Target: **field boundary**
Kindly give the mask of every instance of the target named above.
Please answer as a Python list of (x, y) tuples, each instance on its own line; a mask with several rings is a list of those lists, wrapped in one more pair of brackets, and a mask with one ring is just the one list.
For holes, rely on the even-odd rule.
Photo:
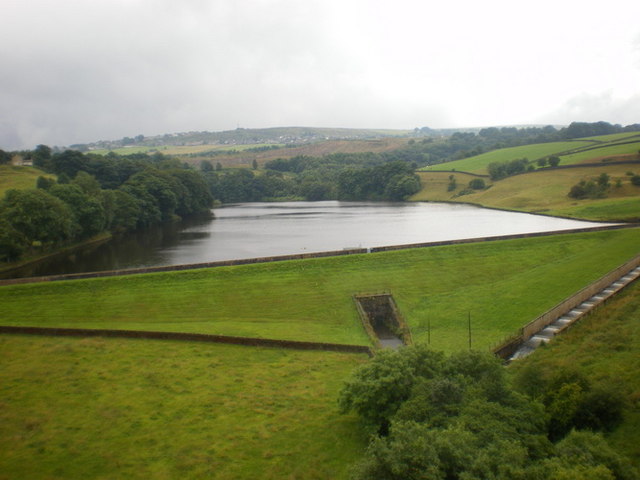
[[(598, 227), (587, 227), (574, 229), (483, 237), (397, 245), (367, 248), (358, 248), (332, 251), (265, 257), (219, 261), (202, 263), (151, 267), (71, 274), (9, 279), (0, 280), (0, 286), (57, 281), (108, 277), (200, 269), (266, 263), (294, 260), (299, 260), (384, 252), (399, 250), (479, 243), (495, 241), (542, 237), (546, 236), (614, 230), (639, 227), (640, 223), (626, 223), (614, 225), (605, 225)], [(533, 215), (541, 215), (534, 213), (529, 213)]]
[(144, 339), (191, 341), (237, 345), (256, 347), (270, 347), (300, 350), (314, 350), (373, 355), (372, 348), (362, 345), (339, 344), (316, 342), (311, 342), (244, 337), (192, 333), (106, 329), (93, 329), (15, 326), (0, 326), (0, 334), (38, 335), (43, 336), (88, 337), (98, 337)]

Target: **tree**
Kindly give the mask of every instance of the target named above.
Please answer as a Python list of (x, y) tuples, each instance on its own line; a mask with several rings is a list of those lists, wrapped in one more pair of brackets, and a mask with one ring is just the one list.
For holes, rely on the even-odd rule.
[(12, 156), (10, 153), (3, 151), (5, 150), (0, 149), (0, 165), (6, 164), (10, 164), (12, 161)]
[(481, 190), (485, 188), (486, 186), (484, 180), (481, 178), (474, 178), (476, 179), (472, 179), (469, 183), (469, 187), (475, 190)]
[(252, 168), (253, 170), (257, 170), (258, 168), (258, 164), (256, 159), (253, 159), (252, 164)]
[(84, 171), (79, 171), (71, 182), (72, 184), (80, 187), (84, 193), (92, 197), (97, 197), (100, 193), (101, 189), (101, 185), (94, 176)]
[(447, 191), (452, 192), (450, 191), (454, 191), (457, 187), (457, 183), (454, 175), (452, 174), (453, 175), (449, 175), (449, 183), (447, 187)]
[(51, 166), (50, 161), (51, 163), (52, 149), (45, 145), (39, 144), (35, 149), (32, 154), (33, 165), (38, 168), (42, 169), (46, 171), (50, 171)]
[(557, 167), (559, 164), (561, 160), (560, 157), (556, 156), (557, 155), (553, 155), (548, 158), (548, 163), (550, 167)]
[(22, 236), (29, 245), (38, 242), (42, 244), (54, 244), (71, 238), (73, 230), (73, 215), (69, 206), (61, 200), (41, 189), (31, 190), (10, 190), (6, 192), (4, 200), (0, 204), (2, 215), (10, 224), (12, 228)]
[(178, 206), (179, 198), (180, 194), (186, 195), (185, 187), (166, 172), (152, 168), (149, 168), (141, 172), (135, 174), (124, 184), (131, 187), (127, 192), (140, 198), (144, 198), (147, 203), (150, 199), (155, 206), (155, 210), (159, 211), (162, 220), (164, 221), (172, 219)]
[(65, 185), (54, 185), (48, 190), (51, 194), (65, 202), (69, 207), (72, 213), (73, 223), (72, 237), (87, 238), (100, 232), (104, 229), (106, 222), (105, 211), (100, 202), (96, 197), (92, 197), (83, 192), (82, 188), (76, 184), (69, 184)]
[(74, 150), (66, 150), (63, 152), (54, 154), (51, 158), (51, 167), (53, 172), (59, 175), (65, 174), (70, 179), (74, 178), (79, 171), (85, 169), (87, 163), (82, 153)]
[(25, 236), (15, 229), (9, 220), (3, 215), (0, 209), (0, 262), (10, 262), (18, 259), (23, 252), (25, 251), (29, 244)]
[(36, 181), (36, 188), (40, 189), (47, 190), (57, 183), (56, 182), (55, 180), (51, 178), (42, 176), (39, 176)]
[(214, 168), (211, 162), (207, 160), (202, 160), (200, 163), (200, 168), (202, 172), (210, 172), (214, 170)]
[(401, 201), (405, 200), (412, 195), (420, 191), (421, 187), (419, 175), (411, 174), (397, 174), (390, 178), (384, 190), (384, 194), (387, 199), (397, 201)]
[(387, 429), (391, 418), (402, 404), (408, 399), (416, 379), (416, 374), (424, 378), (431, 378), (442, 369), (443, 355), (421, 346), (393, 351), (384, 349), (369, 362), (356, 371), (340, 392), (339, 404), (343, 412), (354, 410), (368, 423), (378, 427), (383, 431)]
[(597, 185), (603, 189), (609, 188), (610, 184), (610, 177), (608, 174), (603, 172), (604, 173), (601, 173), (597, 180)]

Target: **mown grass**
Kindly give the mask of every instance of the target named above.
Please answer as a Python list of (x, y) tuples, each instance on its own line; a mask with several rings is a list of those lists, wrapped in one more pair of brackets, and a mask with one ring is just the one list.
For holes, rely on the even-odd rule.
[[(410, 199), (414, 201), (451, 201), (468, 202), (490, 207), (601, 221), (640, 221), (640, 188), (631, 184), (628, 171), (639, 172), (640, 168), (634, 170), (634, 165), (603, 165), (603, 166), (565, 169), (548, 169), (506, 178), (495, 182), (485, 181), (490, 188), (465, 195), (457, 196), (467, 185), (472, 176), (454, 173), (458, 186), (453, 192), (446, 191), (451, 173), (445, 172), (419, 172), (423, 189)], [(601, 173), (609, 174), (611, 186), (606, 194), (606, 198), (577, 200), (568, 196), (571, 187), (582, 180), (596, 180)], [(616, 186), (618, 179), (622, 186)]]
[(9, 286), (0, 287), (0, 316), (5, 325), (20, 325), (177, 331), (353, 344), (370, 344), (358, 317), (352, 298), (355, 293), (391, 291), (417, 342), (426, 342), (430, 334), (432, 348), (451, 352), (468, 346), (467, 319), (471, 313), (473, 344), (476, 348), (487, 348), (573, 293), (640, 252), (640, 229), (621, 230), (407, 250), (394, 252), (179, 272)]
[(37, 169), (30, 167), (22, 166), (0, 165), (0, 200), (8, 189), (22, 189), (35, 188), (37, 179), (40, 176), (55, 178), (54, 176), (45, 173)]
[(593, 383), (602, 382), (613, 385), (622, 390), (627, 399), (627, 406), (622, 424), (608, 436), (609, 440), (613, 447), (627, 456), (640, 468), (640, 354), (640, 282), (636, 281), (620, 295), (608, 301), (606, 305), (574, 326), (565, 334), (558, 337), (546, 347), (539, 349), (526, 359), (512, 363), (509, 370), (516, 375), (521, 368), (533, 368), (539, 376), (565, 371), (579, 371)]
[(97, 479), (116, 478), (139, 479), (234, 479), (245, 478), (278, 479), (286, 478), (307, 479), (346, 478), (347, 469), (363, 449), (367, 438), (355, 416), (339, 414), (336, 400), (339, 388), (354, 368), (366, 360), (367, 356), (326, 352), (304, 352), (167, 341), (103, 339), (73, 339), (0, 335), (0, 479)]

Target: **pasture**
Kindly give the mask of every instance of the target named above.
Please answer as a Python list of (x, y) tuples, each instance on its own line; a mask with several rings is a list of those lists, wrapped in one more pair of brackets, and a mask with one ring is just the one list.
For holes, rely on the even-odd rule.
[(453, 170), (478, 174), (487, 174), (487, 166), (494, 162), (505, 162), (516, 159), (526, 158), (532, 162), (555, 154), (561, 158), (560, 165), (570, 165), (588, 162), (599, 162), (609, 157), (624, 156), (628, 159), (637, 160), (640, 147), (640, 138), (637, 133), (625, 133), (587, 138), (568, 141), (536, 144), (494, 150), (475, 156), (422, 168), (421, 171), (449, 171)]
[(487, 166), (493, 162), (503, 162), (521, 158), (526, 158), (531, 161), (551, 155), (574, 150), (582, 147), (594, 145), (594, 142), (585, 140), (578, 140), (576, 141), (554, 142), (513, 147), (495, 150), (471, 157), (435, 165), (423, 168), (424, 171), (454, 170), (479, 174), (487, 174)]
[[(631, 184), (629, 172), (640, 173), (640, 165), (611, 165), (601, 164), (603, 166), (563, 169), (542, 169), (530, 173), (513, 176), (495, 182), (485, 179), (488, 188), (463, 195), (459, 195), (468, 185), (473, 176), (457, 172), (419, 172), (423, 189), (410, 199), (414, 201), (448, 201), (467, 202), (489, 207), (511, 210), (539, 213), (598, 221), (640, 221), (640, 187)], [(577, 200), (568, 196), (571, 187), (581, 181), (596, 181), (601, 172), (609, 175), (611, 185), (606, 194), (606, 198), (586, 199)], [(458, 185), (454, 191), (448, 191), (449, 178), (452, 174)]]
[(51, 178), (56, 178), (53, 175), (47, 174), (42, 171), (32, 167), (22, 166), (0, 165), (0, 200), (8, 189), (22, 189), (35, 188), (37, 179), (39, 176), (43, 176)]
[(52, 338), (0, 335), (0, 479), (103, 478), (158, 479), (227, 479), (250, 478), (270, 479), (295, 478), (301, 479), (346, 478), (349, 465), (357, 458), (367, 442), (356, 416), (339, 415), (336, 400), (339, 388), (353, 369), (368, 358), (364, 355), (305, 352), (168, 341)]

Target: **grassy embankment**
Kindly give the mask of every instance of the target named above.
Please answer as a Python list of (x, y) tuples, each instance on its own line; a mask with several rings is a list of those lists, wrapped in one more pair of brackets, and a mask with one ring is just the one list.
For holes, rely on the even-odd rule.
[(540, 377), (550, 376), (563, 370), (580, 372), (593, 383), (603, 382), (619, 386), (627, 399), (623, 423), (607, 437), (611, 445), (631, 459), (640, 468), (640, 354), (640, 282), (635, 282), (620, 295), (608, 301), (606, 305), (574, 326), (565, 334), (558, 337), (545, 348), (538, 349), (535, 353), (523, 360), (512, 363), (509, 369), (513, 374), (524, 368), (533, 368)]
[[(459, 201), (497, 208), (603, 221), (640, 221), (640, 188), (631, 184), (628, 172), (640, 174), (640, 165), (607, 165), (608, 160), (637, 160), (640, 141), (636, 142), (637, 134), (614, 135), (616, 136), (594, 137), (599, 143), (583, 141), (542, 144), (517, 147), (499, 150), (461, 160), (433, 166), (419, 173), (423, 184), (423, 190), (410, 199), (416, 201)], [(582, 163), (599, 163), (599, 165), (567, 169), (542, 169), (493, 182), (484, 178), (489, 188), (460, 196), (461, 191), (466, 189), (470, 180), (476, 178), (459, 171), (486, 175), (489, 163), (526, 157), (532, 160), (552, 154), (560, 154), (561, 165), (576, 165)], [(605, 198), (577, 200), (568, 197), (569, 189), (582, 180), (596, 180), (601, 173), (609, 174), (611, 186)], [(450, 175), (455, 177), (457, 185), (456, 190), (448, 191)], [(581, 150), (561, 155), (569, 150), (572, 146), (581, 145)], [(457, 170), (447, 172), (435, 170)], [(631, 141), (635, 143), (619, 143)], [(617, 186), (619, 180), (622, 186)]]
[(44, 338), (0, 335), (0, 479), (104, 478), (169, 479), (213, 478), (218, 479), (258, 478), (265, 479), (297, 478), (302, 479), (345, 478), (349, 465), (361, 454), (367, 438), (355, 416), (339, 415), (336, 400), (339, 388), (353, 369), (367, 356), (324, 352), (302, 352), (168, 341)]
[(474, 347), (485, 349), (578, 290), (638, 253), (640, 249), (640, 229), (621, 230), (408, 250), (394, 252), (167, 273), (0, 287), (0, 315), (5, 325), (22, 325), (196, 332), (255, 337), (368, 345), (351, 296), (359, 292), (391, 291), (408, 323), (416, 342), (426, 342), (430, 323), (432, 347), (440, 350), (451, 351), (467, 347), (467, 317), (471, 311)]

